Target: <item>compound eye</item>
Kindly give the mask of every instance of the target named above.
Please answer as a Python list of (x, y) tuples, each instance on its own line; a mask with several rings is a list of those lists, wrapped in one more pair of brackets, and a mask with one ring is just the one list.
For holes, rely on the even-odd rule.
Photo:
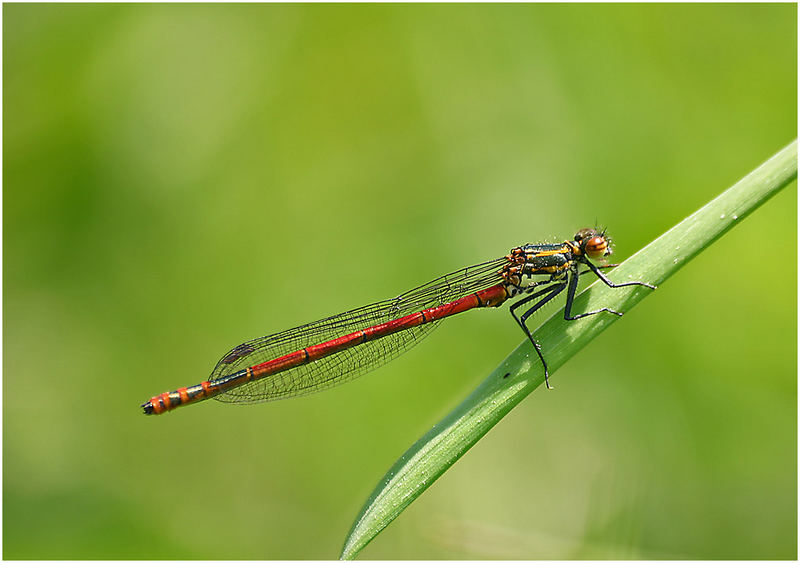
[(584, 247), (584, 251), (587, 256), (592, 259), (599, 259), (606, 255), (608, 248), (608, 243), (604, 236), (596, 236), (586, 240)]

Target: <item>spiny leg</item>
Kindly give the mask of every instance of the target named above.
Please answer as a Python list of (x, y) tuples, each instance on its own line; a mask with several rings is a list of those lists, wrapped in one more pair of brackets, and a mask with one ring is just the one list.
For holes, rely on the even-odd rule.
[(572, 316), (571, 311), (578, 283), (578, 276), (574, 272), (570, 274), (568, 291), (566, 300), (566, 304), (564, 312), (564, 319), (569, 321), (578, 319), (602, 312), (608, 312), (622, 317), (622, 313), (612, 309), (604, 307), (604, 308), (579, 314)]
[[(541, 348), (526, 325), (525, 322), (533, 313), (555, 297), (567, 286), (563, 283), (556, 286), (546, 288), (536, 292), (513, 304), (509, 309), (512, 315), (528, 337), (537, 352), (544, 367), (544, 374), (546, 386), (549, 390), (554, 388), (549, 384), (549, 372), (547, 363), (542, 353)], [(521, 306), (543, 295), (545, 296), (540, 301), (535, 304), (520, 317), (516, 315), (515, 310)]]
[[(613, 268), (618, 266), (621, 264), (602, 264), (604, 265), (596, 266), (598, 269), (604, 269)], [(589, 273), (595, 273), (591, 270), (586, 270), (584, 271), (579, 273), (579, 275), (583, 275)]]
[[(578, 283), (578, 276), (574, 272), (570, 274), (569, 284), (564, 315), (564, 320), (574, 320), (593, 315), (602, 312), (608, 312), (620, 316), (624, 313), (605, 307), (600, 309), (579, 314), (572, 316), (571, 311)], [(595, 275), (610, 287), (615, 288), (638, 285), (656, 289), (655, 286), (642, 282), (627, 282), (619, 284), (615, 284), (600, 271), (600, 268), (610, 266), (596, 266), (587, 260), (585, 263)]]
[(605, 268), (615, 266), (617, 264), (598, 267), (587, 260), (584, 263), (589, 267), (592, 272), (608, 286), (614, 288), (638, 285), (647, 287), (653, 289), (657, 287), (644, 282), (638, 281), (626, 282), (618, 284), (614, 283), (600, 271), (600, 268)]

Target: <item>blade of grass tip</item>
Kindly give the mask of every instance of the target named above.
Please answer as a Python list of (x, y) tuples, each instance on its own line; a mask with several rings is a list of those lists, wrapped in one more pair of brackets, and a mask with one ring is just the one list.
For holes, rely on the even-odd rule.
[[(341, 554), (341, 559), (351, 559), (516, 405), (543, 382), (543, 369), (527, 339), (516, 349), (459, 405), (416, 442), (388, 471), (366, 502), (349, 533)], [(657, 286), (797, 176), (797, 144), (795, 140), (740, 181), (621, 264), (610, 276), (617, 281), (644, 280)], [(596, 315), (574, 322), (566, 322), (559, 310), (533, 334), (547, 354), (551, 374), (603, 330), (619, 317), (612, 315)], [(576, 298), (574, 310), (581, 311), (607, 307), (625, 312), (653, 291), (642, 286), (614, 290), (597, 281)]]

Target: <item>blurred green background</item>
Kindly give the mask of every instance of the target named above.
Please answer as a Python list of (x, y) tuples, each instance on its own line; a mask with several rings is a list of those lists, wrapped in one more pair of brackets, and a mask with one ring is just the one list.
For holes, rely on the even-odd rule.
[[(203, 559), (336, 558), (356, 513), (385, 471), (408, 446), (468, 394), (523, 338), (505, 308), (453, 318), (415, 350), (357, 382), (306, 398), (241, 408), (211, 401), (160, 417), (144, 417), (138, 405), (156, 393), (205, 380), (219, 357), (240, 342), (397, 294), (449, 271), (503, 254), (522, 242), (559, 240), (596, 221), (609, 227), (619, 259), (629, 255), (732, 184), (796, 137), (796, 5), (39, 5), (7, 4), (3, 6), (4, 160), (3, 554), (5, 558), (194, 558)], [(535, 392), (365, 549), (364, 558), (795, 558), (797, 554), (796, 189), (794, 183), (704, 253), (554, 375), (555, 392)]]

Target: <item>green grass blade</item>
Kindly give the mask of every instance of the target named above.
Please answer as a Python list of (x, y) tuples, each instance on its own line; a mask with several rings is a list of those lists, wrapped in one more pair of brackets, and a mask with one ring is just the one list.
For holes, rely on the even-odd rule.
[[(519, 346), (459, 405), (414, 444), (392, 467), (380, 482), (362, 509), (347, 538), (341, 555), (341, 559), (352, 559), (383, 529), (527, 395), (543, 383), (543, 368), (527, 339)], [(691, 259), (797, 177), (797, 144), (795, 140), (736, 184), (631, 257), (609, 275), (615, 281), (643, 280), (658, 286)], [(563, 311), (557, 311), (533, 334), (546, 352), (551, 374), (597, 335), (619, 318), (613, 315), (600, 314), (572, 322), (563, 321)], [(658, 293), (644, 287), (610, 288), (598, 281), (586, 289), (575, 301), (575, 312), (606, 307), (627, 312), (643, 298)]]

